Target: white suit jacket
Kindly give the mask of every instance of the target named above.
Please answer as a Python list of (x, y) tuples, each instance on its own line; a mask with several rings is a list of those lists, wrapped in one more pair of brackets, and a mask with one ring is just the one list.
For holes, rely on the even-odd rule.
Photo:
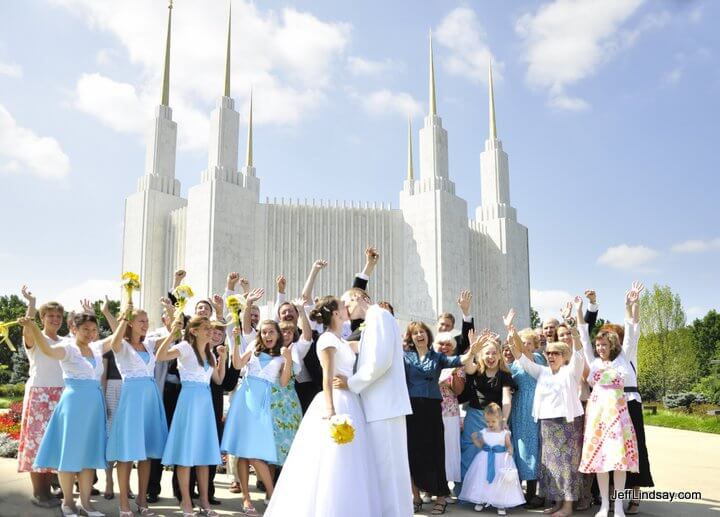
[(407, 415), (412, 413), (405, 375), (404, 360), (400, 330), (396, 320), (389, 312), (376, 305), (371, 305), (367, 311), (359, 348), (359, 353), (356, 373), (348, 379), (348, 386), (351, 391), (360, 395), (367, 422), (382, 420)]

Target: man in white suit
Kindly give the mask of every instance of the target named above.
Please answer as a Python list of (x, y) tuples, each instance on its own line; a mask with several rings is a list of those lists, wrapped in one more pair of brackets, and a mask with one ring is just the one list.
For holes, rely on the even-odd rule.
[(341, 298), (347, 308), (351, 319), (365, 319), (364, 328), (361, 335), (357, 366), (354, 375), (348, 379), (336, 378), (336, 387), (346, 388), (360, 396), (368, 425), (368, 430), (377, 465), (383, 517), (408, 517), (413, 515), (411, 484), (408, 457), (405, 415), (412, 413), (405, 376), (402, 343), (399, 327), (394, 317), (386, 310), (373, 303), (365, 291), (358, 288), (351, 288)]

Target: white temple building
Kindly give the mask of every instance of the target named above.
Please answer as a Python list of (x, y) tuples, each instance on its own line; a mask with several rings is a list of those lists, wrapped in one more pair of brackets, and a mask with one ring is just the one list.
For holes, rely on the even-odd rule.
[[(252, 287), (266, 288), (265, 303), (274, 303), (275, 277), (282, 272), (288, 279), (287, 292), (291, 297), (299, 295), (313, 261), (322, 257), (330, 264), (318, 277), (314, 295), (341, 294), (351, 284), (353, 275), (363, 267), (365, 246), (375, 245), (382, 256), (368, 287), (372, 299), (391, 301), (400, 320), (434, 321), (439, 313), (447, 311), (460, 316), (456, 301), (461, 290), (470, 289), (473, 294), (473, 309), (477, 328), (503, 329), (501, 317), (511, 306), (517, 310), (516, 323), (519, 329), (530, 324), (528, 228), (518, 223), (516, 210), (510, 203), (508, 158), (496, 133), (492, 75), (489, 70), (489, 134), (480, 157), (481, 202), (470, 219), (466, 201), (457, 195), (448, 167), (448, 134), (437, 111), (432, 46), (430, 50), (429, 111), (419, 132), (419, 178), (413, 168), (412, 130), (408, 128), (408, 165), (397, 208), (373, 202), (340, 203), (318, 200), (260, 199), (260, 182), (253, 159), (252, 99), (249, 113), (245, 166), (238, 168), (240, 117), (230, 96), (230, 21), (228, 31), (224, 92), (211, 116), (208, 165), (201, 174), (199, 183), (189, 188), (187, 199), (181, 196), (180, 182), (175, 178), (177, 128), (169, 101), (169, 75), (172, 14), (169, 10), (161, 102), (157, 107), (148, 140), (144, 175), (139, 178), (137, 190), (125, 199), (122, 270), (137, 272), (141, 278), (140, 305), (147, 310), (152, 324), (159, 324), (161, 310), (158, 301), (172, 285), (174, 270), (181, 268), (187, 271), (186, 283), (201, 297), (224, 291), (227, 272), (236, 271), (250, 280)], [(401, 175), (388, 170), (388, 177), (397, 176), (399, 187)]]

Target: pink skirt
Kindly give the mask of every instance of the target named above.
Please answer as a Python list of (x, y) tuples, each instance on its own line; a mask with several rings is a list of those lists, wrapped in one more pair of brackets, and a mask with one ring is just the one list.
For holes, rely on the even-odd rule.
[(18, 472), (40, 472), (45, 473), (54, 472), (50, 469), (40, 469), (34, 470), (32, 467), (39, 447), (45, 433), (46, 427), (64, 389), (63, 387), (30, 387), (26, 391), (24, 400), (18, 451)]

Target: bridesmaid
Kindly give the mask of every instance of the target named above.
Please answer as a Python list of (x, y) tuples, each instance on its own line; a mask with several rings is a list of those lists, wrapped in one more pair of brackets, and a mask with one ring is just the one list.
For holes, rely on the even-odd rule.
[[(35, 340), (31, 332), (23, 331), (23, 342), (29, 363), (29, 376), (25, 386), (18, 453), (18, 472), (29, 472), (33, 490), (32, 503), (37, 506), (48, 508), (60, 505), (60, 501), (51, 494), (52, 469), (34, 469), (33, 465), (37, 452), (54, 409), (59, 401), (64, 388), (62, 369), (58, 361), (38, 351), (39, 347), (35, 345)], [(57, 335), (63, 320), (64, 307), (56, 302), (47, 302), (40, 307), (39, 312), (43, 329), (42, 333), (43, 339), (49, 346), (56, 345), (63, 339)], [(22, 286), (22, 294), (28, 304), (26, 316), (31, 319), (35, 318), (36, 311), (35, 307), (36, 299), (26, 286)]]
[(221, 384), (225, 374), (225, 346), (217, 346), (218, 358), (217, 363), (210, 349), (212, 330), (209, 318), (195, 315), (187, 323), (184, 340), (170, 346), (183, 327), (182, 312), (173, 322), (170, 334), (163, 340), (156, 352), (156, 361), (177, 359), (182, 386), (161, 461), (165, 465), (176, 465), (181, 496), (181, 506), (183, 517), (194, 516), (190, 488), (190, 468), (196, 466), (201, 511), (209, 517), (217, 517), (218, 513), (211, 509), (208, 497), (209, 465), (217, 465), (222, 462), (209, 384), (211, 379), (217, 384)]
[[(79, 512), (91, 517), (103, 517), (102, 513), (94, 510), (90, 500), (92, 485), (96, 469), (105, 470), (106, 424), (106, 412), (100, 381), (103, 370), (102, 355), (121, 340), (126, 328), (124, 317), (116, 330), (110, 337), (97, 342), (98, 330), (96, 316), (85, 313), (75, 314), (73, 321), (76, 332), (75, 336), (56, 345), (49, 345), (38, 327), (28, 317), (19, 320), (25, 332), (32, 334), (35, 343), (46, 356), (60, 361), (65, 383), (65, 389), (49, 422), (34, 463), (34, 468), (49, 468), (57, 470), (64, 496), (61, 508), (63, 516), (75, 516)], [(73, 497), (73, 486), (76, 474), (79, 481), (81, 503), (76, 506)]]
[(123, 340), (112, 347), (117, 368), (122, 378), (122, 387), (119, 401), (111, 425), (107, 447), (106, 457), (108, 462), (117, 462), (120, 503), (120, 517), (133, 517), (128, 499), (130, 475), (133, 467), (133, 462), (137, 462), (138, 482), (138, 493), (135, 503), (140, 514), (144, 516), (154, 515), (148, 508), (146, 497), (149, 482), (151, 458), (161, 459), (163, 453), (168, 431), (164, 407), (154, 378), (156, 338), (145, 339), (149, 328), (149, 320), (146, 312), (140, 309), (136, 309), (131, 312)]

